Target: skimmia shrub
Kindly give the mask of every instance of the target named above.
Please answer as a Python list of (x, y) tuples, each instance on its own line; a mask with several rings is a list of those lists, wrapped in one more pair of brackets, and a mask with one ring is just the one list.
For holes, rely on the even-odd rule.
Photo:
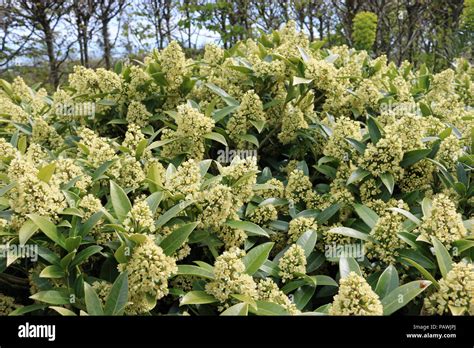
[(116, 63), (114, 71), (76, 67), (66, 84), (50, 95), (43, 89), (27, 86), (19, 76), (11, 83), (1, 80), (0, 103), (0, 239), (0, 314), (7, 315), (225, 315), (388, 315), (395, 313), (433, 315), (474, 315), (473, 154), (473, 68), (465, 59), (456, 60), (451, 68), (436, 74), (405, 61), (399, 67), (381, 58), (343, 46), (323, 48), (320, 42), (310, 42), (291, 22), (278, 31), (241, 42), (227, 50), (208, 44), (200, 58), (188, 59), (177, 42), (147, 55), (143, 62)]

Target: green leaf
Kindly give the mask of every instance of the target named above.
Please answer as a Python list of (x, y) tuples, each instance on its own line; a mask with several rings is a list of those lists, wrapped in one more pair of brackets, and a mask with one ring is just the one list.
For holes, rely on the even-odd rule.
[(67, 289), (61, 289), (59, 290), (51, 290), (41, 291), (29, 297), (31, 298), (31, 299), (55, 305), (61, 305), (70, 304), (70, 295)]
[(164, 238), (160, 244), (160, 246), (165, 254), (165, 255), (169, 256), (173, 254), (177, 249), (179, 249), (188, 238), (189, 236), (199, 223), (197, 221), (192, 223), (186, 224), (178, 228), (170, 234)]
[(179, 305), (182, 306), (182, 305), (201, 304), (205, 304), (218, 302), (218, 300), (214, 297), (213, 296), (208, 294), (204, 291), (190, 291), (182, 298)]
[(31, 220), (27, 220), (22, 226), (19, 231), (19, 241), (21, 246), (24, 246), (34, 233), (38, 230), (38, 226)]
[(346, 183), (346, 185), (349, 185), (353, 183), (357, 182), (361, 180), (367, 176), (370, 175), (370, 172), (361, 168), (357, 168), (354, 172), (352, 172), (349, 178)]
[(246, 267), (246, 274), (252, 275), (264, 264), (268, 257), (272, 248), (273, 248), (274, 244), (273, 242), (269, 242), (257, 246), (250, 250), (242, 259), (242, 261)]
[(251, 120), (250, 123), (257, 129), (258, 133), (261, 133), (263, 130), (266, 124), (265, 120), (255, 120), (257, 121)]
[(225, 138), (222, 134), (214, 132), (212, 132), (204, 135), (204, 138), (213, 140), (218, 142), (224, 145), (224, 146), (228, 146), (227, 142)]
[(432, 243), (434, 247), (435, 254), (438, 264), (441, 273), (443, 278), (447, 278), (446, 277), (448, 273), (452, 268), (452, 266), (453, 262), (449, 253), (445, 246), (435, 237), (433, 235), (431, 238)]
[(92, 286), (91, 287), (88, 283), (84, 282), (84, 289), (86, 308), (89, 315), (104, 315), (103, 307), (101, 301)]
[(104, 214), (102, 211), (98, 211), (100, 212), (95, 213), (87, 220), (86, 221), (82, 227), (80, 234), (83, 237), (85, 237), (101, 219)]
[(239, 303), (237, 304), (232, 306), (227, 309), (220, 314), (222, 316), (244, 316), (248, 315), (248, 310), (249, 306), (248, 303)]
[(308, 303), (311, 299), (314, 294), (316, 289), (315, 287), (306, 285), (299, 288), (295, 291), (294, 296), (294, 302), (296, 306), (299, 310), (302, 310)]
[(12, 189), (16, 186), (16, 182), (13, 182), (5, 186), (0, 189), (0, 197), (1, 197), (6, 193)]
[(255, 146), (259, 147), (259, 142), (257, 138), (253, 135), (251, 134), (241, 134), (236, 136), (240, 139), (248, 142), (255, 145)]
[(281, 206), (285, 205), (289, 203), (288, 200), (280, 198), (268, 198), (259, 203), (258, 207), (259, 206), (271, 205), (276, 206)]
[(153, 215), (154, 214), (155, 214), (162, 200), (163, 196), (163, 192), (155, 192), (153, 193), (145, 199)]
[(324, 275), (315, 275), (317, 276), (312, 276), (310, 277), (314, 277), (315, 280), (317, 285), (320, 286), (333, 286), (337, 287), (338, 285), (338, 283), (332, 278), (328, 276)]
[(335, 233), (354, 238), (359, 239), (366, 241), (370, 241), (370, 236), (367, 234), (348, 227), (336, 227), (331, 229), (327, 232), (331, 233)]
[(354, 139), (350, 138), (346, 138), (345, 140), (352, 146), (361, 154), (364, 154), (366, 147), (367, 146), (363, 143)]
[(380, 298), (384, 298), (388, 294), (399, 286), (399, 280), (398, 273), (396, 269), (393, 265), (389, 265), (380, 276), (376, 285), (375, 291)]
[(42, 180), (44, 182), (48, 183), (51, 178), (53, 175), (56, 168), (56, 163), (54, 162), (51, 163), (43, 167), (38, 171), (37, 175), (38, 179)]
[(164, 146), (164, 145), (168, 144), (177, 140), (177, 138), (170, 138), (172, 139), (168, 139), (157, 141), (152, 142), (149, 146), (148, 144), (147, 150), (151, 150), (155, 148)]
[(420, 112), (421, 110), (422, 116), (427, 117), (425, 116), (429, 116), (433, 113), (432, 112), (429, 106), (426, 104), (422, 102), (419, 102)]
[(220, 96), (225, 103), (230, 106), (238, 106), (239, 102), (222, 89), (219, 87), (211, 83), (206, 83), (205, 85), (212, 91), (219, 96)]
[(367, 125), (369, 133), (371, 140), (374, 145), (380, 140), (382, 136), (381, 131), (375, 119), (374, 118), (369, 116), (367, 121)]
[(81, 250), (72, 261), (70, 265), (70, 267), (74, 267), (81, 264), (82, 262), (86, 260), (91, 256), (95, 254), (100, 252), (103, 248), (102, 247), (97, 245), (92, 245), (94, 246), (90, 246), (85, 249)]
[(390, 194), (393, 194), (394, 187), (395, 183), (395, 180), (392, 174), (390, 173), (384, 173), (380, 175), (380, 177), (383, 183), (388, 190)]
[(317, 235), (316, 231), (312, 230), (308, 230), (302, 234), (295, 243), (300, 246), (304, 249), (305, 257), (308, 258), (311, 253), (314, 249), (317, 239)]
[(423, 198), (421, 206), (422, 206), (422, 211), (425, 219), (428, 219), (431, 215), (432, 205), (432, 201), (430, 198), (426, 197), (424, 198)]
[(354, 204), (354, 208), (359, 217), (368, 225), (371, 229), (374, 228), (379, 218), (379, 217), (375, 211), (374, 211), (370, 208), (364, 205), (355, 203), (357, 204)]
[(42, 270), (39, 276), (39, 277), (44, 278), (61, 278), (65, 276), (65, 274), (62, 268), (56, 265), (49, 265)]
[(126, 305), (128, 301), (128, 273), (129, 272), (125, 271), (118, 276), (113, 285), (107, 298), (105, 305), (104, 313), (107, 315), (122, 315), (124, 311)]
[(251, 222), (247, 221), (228, 220), (225, 224), (233, 228), (238, 229), (244, 230), (249, 236), (262, 236), (269, 237), (268, 233), (259, 226)]
[(198, 266), (190, 265), (178, 265), (178, 275), (190, 275), (204, 278), (212, 280), (214, 279), (214, 275), (212, 271), (203, 268)]
[(51, 306), (48, 308), (55, 310), (55, 311), (63, 316), (78, 316), (74, 312), (66, 308), (57, 306)]
[(398, 208), (394, 207), (392, 208), (388, 208), (389, 210), (397, 212), (403, 215), (413, 222), (417, 225), (419, 225), (421, 222), (418, 218), (408, 211), (401, 208)]
[(44, 217), (34, 214), (31, 214), (27, 215), (46, 236), (58, 244), (63, 247), (65, 247), (64, 241), (59, 234), (55, 225), (48, 219)]
[(432, 149), (417, 149), (419, 150), (414, 150), (406, 152), (403, 157), (402, 161), (400, 162), (400, 166), (404, 168), (408, 167), (416, 163), (426, 157), (431, 153)]
[(146, 139), (142, 139), (138, 144), (136, 147), (135, 155), (136, 159), (140, 159), (144, 152), (147, 147), (148, 143), (148, 140)]
[(334, 204), (325, 209), (316, 217), (317, 223), (321, 225), (325, 223), (340, 210), (340, 205), (341, 204), (338, 203)]
[(406, 305), (418, 295), (425, 290), (431, 285), (431, 281), (421, 280), (416, 280), (403, 285), (397, 288), (392, 291), (386, 296), (381, 300), (383, 307), (383, 315), (390, 315)]
[(74, 257), (76, 253), (76, 251), (71, 251), (73, 252), (70, 252), (65, 256), (62, 258), (60, 262), (60, 266), (66, 271), (67, 270), (70, 263)]
[(354, 272), (359, 275), (362, 276), (362, 274), (359, 266), (357, 262), (354, 258), (350, 257), (340, 257), (339, 262), (340, 278), (344, 278), (348, 276), (350, 272)]
[(65, 240), (65, 247), (68, 252), (71, 252), (78, 249), (82, 241), (82, 237), (78, 236), (74, 237), (70, 237)]
[(194, 203), (193, 199), (192, 200), (184, 201), (177, 204), (171, 208), (159, 217), (155, 224), (157, 228), (161, 227), (190, 205)]
[(293, 83), (292, 83), (295, 87), (295, 85), (304, 84), (310, 84), (313, 80), (314, 79), (310, 79), (294, 76), (293, 79)]
[(448, 305), (449, 308), (452, 315), (455, 316), (460, 316), (464, 314), (468, 309), (467, 307), (457, 307), (452, 305)]
[(107, 161), (103, 163), (94, 171), (94, 172), (91, 176), (93, 181), (95, 181), (99, 179), (115, 161)]
[(231, 113), (232, 113), (238, 109), (238, 106), (236, 105), (230, 105), (232, 106), (227, 106), (214, 112), (212, 115), (212, 117), (216, 123), (223, 119), (228, 115)]
[(402, 259), (410, 264), (416, 268), (427, 280), (431, 281), (434, 286), (438, 289), (440, 288), (439, 284), (436, 280), (424, 267), (420, 265), (416, 262), (408, 258), (404, 257)]
[(83, 217), (83, 213), (79, 209), (75, 208), (65, 208), (59, 213), (62, 215), (64, 215), (77, 216), (82, 218)]
[(110, 192), (112, 204), (116, 215), (120, 222), (124, 221), (126, 217), (128, 212), (131, 210), (132, 206), (129, 199), (127, 195), (122, 188), (113, 181), (110, 181)]
[(39, 310), (41, 310), (47, 307), (47, 305), (43, 304), (31, 304), (33, 305), (29, 305), (18, 308), (7, 315), (12, 316), (18, 316), (33, 312)]
[(287, 315), (289, 314), (286, 309), (282, 306), (278, 304), (270, 302), (260, 301), (256, 301), (257, 305), (257, 310), (255, 310), (251, 308), (248, 309), (255, 314), (262, 316), (276, 316)]

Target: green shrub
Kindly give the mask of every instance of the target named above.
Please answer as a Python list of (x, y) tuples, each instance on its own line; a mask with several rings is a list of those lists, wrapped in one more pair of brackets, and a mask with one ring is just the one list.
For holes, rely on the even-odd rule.
[[(473, 234), (473, 159), (472, 65), (460, 59), (456, 68), (433, 75), (424, 66), (417, 71), (407, 61), (398, 68), (384, 57), (372, 58), (365, 52), (338, 46), (325, 50), (312, 43), (290, 23), (282, 29), (239, 44), (228, 50), (208, 44), (202, 59), (187, 59), (177, 42), (147, 55), (142, 64), (118, 63), (113, 71), (76, 67), (65, 86), (49, 96), (46, 90), (30, 88), (19, 77), (10, 84), (1, 80), (0, 105), (0, 239), (9, 252), (0, 254), (0, 275), (3, 279), (0, 300), (1, 314), (130, 315), (144, 314), (201, 315), (278, 315), (308, 313), (358, 315), (403, 313), (472, 314)], [(18, 285), (32, 296), (18, 295)], [(359, 295), (367, 299), (366, 304), (356, 300)], [(14, 250), (29, 251), (17, 256)]]

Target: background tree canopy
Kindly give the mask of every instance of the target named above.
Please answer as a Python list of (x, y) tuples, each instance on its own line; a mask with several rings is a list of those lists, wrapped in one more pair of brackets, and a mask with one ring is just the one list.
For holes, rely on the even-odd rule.
[(389, 60), (399, 64), (406, 59), (418, 65), (425, 64), (436, 72), (448, 67), (456, 56), (472, 57), (472, 47), (474, 19), (474, 0), (431, 1), (419, 0), (262, 0), (258, 1), (244, 0), (138, 0), (0, 0), (0, 72), (8, 81), (21, 74), (30, 84), (39, 82), (51, 89), (59, 85), (78, 63), (85, 66), (110, 68), (116, 60), (142, 58), (144, 54), (154, 48), (162, 49), (174, 39), (194, 55), (200, 55), (205, 42), (217, 42), (227, 49), (237, 41), (258, 35), (260, 30), (271, 31), (291, 19), (313, 40), (320, 40), (328, 47), (337, 44), (346, 44), (371, 51), (375, 55), (386, 54)]

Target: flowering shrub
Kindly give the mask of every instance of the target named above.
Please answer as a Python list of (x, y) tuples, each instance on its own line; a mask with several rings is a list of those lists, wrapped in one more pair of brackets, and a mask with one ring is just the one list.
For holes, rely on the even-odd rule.
[[(320, 43), (310, 41), (290, 22), (280, 30), (241, 42), (227, 51), (209, 44), (200, 59), (187, 59), (177, 42), (148, 55), (142, 64), (117, 63), (114, 71), (76, 67), (67, 84), (49, 96), (44, 89), (29, 88), (19, 76), (11, 84), (1, 80), (0, 103), (0, 236), (3, 248), (0, 257), (0, 314), (123, 315), (150, 314), (195, 315), (389, 315), (399, 310), (405, 314), (474, 315), (473, 154), (473, 69), (466, 60), (458, 59), (451, 69), (433, 75), (423, 66), (416, 70), (408, 61), (397, 67), (383, 56), (375, 58), (344, 46), (322, 49)], [(219, 161), (218, 153), (229, 150), (258, 155)], [(19, 253), (28, 249), (29, 258)]]

